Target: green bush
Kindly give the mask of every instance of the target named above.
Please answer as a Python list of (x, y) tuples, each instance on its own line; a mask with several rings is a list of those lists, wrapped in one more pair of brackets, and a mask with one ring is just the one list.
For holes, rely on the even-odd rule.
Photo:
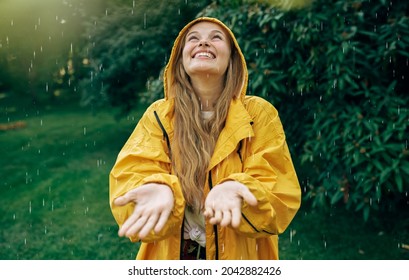
[(306, 198), (314, 206), (326, 206), (343, 204), (361, 213), (366, 220), (372, 211), (383, 213), (397, 210), (400, 206), (408, 207), (409, 175), (409, 152), (408, 148), (409, 100), (408, 83), (409, 71), (409, 33), (408, 2), (398, 1), (338, 1), (316, 0), (308, 8), (286, 11), (261, 3), (231, 4), (227, 1), (218, 1), (207, 7), (201, 14), (220, 18), (232, 28), (238, 39), (248, 63), (250, 79), (249, 93), (261, 96), (271, 101), (279, 110), (299, 172)]

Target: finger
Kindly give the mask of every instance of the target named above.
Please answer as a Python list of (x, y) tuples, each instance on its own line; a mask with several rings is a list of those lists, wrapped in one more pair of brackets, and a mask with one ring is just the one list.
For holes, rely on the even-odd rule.
[(125, 236), (126, 233), (132, 225), (136, 223), (141, 215), (142, 214), (138, 211), (134, 211), (134, 213), (128, 217), (128, 218), (120, 228), (118, 232), (118, 235), (121, 236)]
[(258, 203), (256, 198), (248, 189), (242, 193), (241, 194), (242, 197), (244, 201), (248, 204), (252, 206), (256, 206)]
[(120, 196), (114, 200), (114, 205), (119, 206), (123, 206), (131, 202), (135, 202), (136, 194), (134, 191), (131, 191), (127, 193), (121, 196)]
[(214, 219), (218, 222), (216, 223), (220, 223), (220, 222), (222, 219), (223, 215), (221, 211), (220, 210), (216, 210), (218, 211), (215, 211)]
[(126, 232), (125, 234), (127, 237), (131, 237), (136, 235), (146, 223), (147, 221), (147, 216), (141, 216)]
[(220, 220), (220, 225), (224, 227), (229, 225), (231, 224), (231, 220), (232, 216), (230, 211), (228, 210), (222, 212), (223, 216), (221, 222)]
[(206, 218), (210, 218), (213, 217), (214, 213), (214, 211), (210, 208), (206, 208), (204, 212), (205, 213), (203, 213)]
[(167, 210), (162, 212), (158, 220), (154, 229), (154, 230), (156, 233), (160, 232), (165, 225), (170, 215), (171, 211), (172, 210)]
[(125, 196), (121, 196), (117, 198), (114, 201), (114, 205), (119, 206), (123, 206), (127, 204), (128, 202), (129, 204), (129, 198), (128, 200)]
[(218, 210), (214, 212), (214, 216), (211, 218), (210, 218), (209, 222), (212, 224), (219, 224), (222, 218), (222, 214), (221, 211)]
[(231, 218), (231, 223), (232, 227), (236, 228), (240, 225), (241, 217), (241, 210), (238, 208), (233, 208), (231, 212), (232, 217)]
[(139, 236), (140, 239), (142, 239), (146, 237), (156, 224), (159, 218), (159, 215), (157, 214), (152, 214), (154, 215), (150, 216), (146, 223), (143, 226), (139, 232), (138, 236)]

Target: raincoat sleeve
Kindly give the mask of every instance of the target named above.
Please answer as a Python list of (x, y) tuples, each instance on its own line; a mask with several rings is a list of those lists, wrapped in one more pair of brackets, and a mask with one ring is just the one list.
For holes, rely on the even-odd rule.
[[(146, 242), (151, 242), (163, 239), (172, 234), (176, 231), (180, 232), (180, 227), (183, 220), (183, 197), (179, 182), (176, 176), (171, 175), (171, 165), (162, 131), (155, 117), (154, 112), (159, 105), (158, 101), (150, 106), (140, 120), (135, 129), (121, 150), (113, 167), (110, 173), (110, 205), (114, 218), (120, 227), (132, 213), (134, 208), (133, 203), (120, 207), (116, 206), (112, 203), (116, 198), (123, 195), (129, 191), (142, 185), (149, 183), (159, 183), (167, 185), (171, 188), (175, 199), (174, 208), (165, 226), (157, 235), (153, 231), (142, 241)], [(137, 237), (129, 238), (134, 242), (138, 241)]]
[(257, 199), (258, 203), (257, 207), (252, 207), (243, 202), (242, 208), (242, 219), (238, 229), (239, 233), (247, 235), (254, 238), (263, 237), (267, 235), (276, 235), (282, 233), (287, 227), (300, 207), (301, 195), (301, 190), (286, 141), (284, 131), (276, 109), (271, 104), (264, 100), (257, 98), (255, 102), (250, 102), (247, 108), (254, 121), (253, 125), (253, 129), (255, 136), (245, 143), (243, 154), (243, 172), (232, 174), (223, 181), (230, 180), (234, 180), (246, 185)]

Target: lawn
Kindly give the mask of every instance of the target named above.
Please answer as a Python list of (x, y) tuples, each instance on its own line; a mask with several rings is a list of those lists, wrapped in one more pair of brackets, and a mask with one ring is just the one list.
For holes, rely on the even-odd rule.
[[(22, 120), (21, 127), (0, 132), (1, 150), (0, 164), (1, 168), (0, 204), (1, 222), (0, 245), (0, 259), (88, 259), (93, 260), (112, 259), (134, 259), (139, 245), (117, 236), (117, 226), (110, 212), (108, 201), (108, 175), (119, 151), (141, 116), (142, 110), (132, 112), (127, 116), (117, 121), (111, 108), (92, 112), (75, 106), (56, 106), (26, 109), (1, 105), (0, 123), (9, 125)], [(361, 217), (340, 209), (333, 209), (327, 212), (312, 210), (304, 205), (286, 232), (280, 236), (280, 259), (408, 259), (408, 233), (404, 226), (391, 228), (387, 230), (369, 223), (363, 223)]]

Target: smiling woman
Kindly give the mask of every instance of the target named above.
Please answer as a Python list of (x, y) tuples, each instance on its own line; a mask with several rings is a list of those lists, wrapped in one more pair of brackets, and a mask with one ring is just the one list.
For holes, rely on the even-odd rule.
[(203, 106), (201, 110), (208, 111), (213, 110), (213, 105), (219, 97), (224, 87), (224, 75), (227, 69), (231, 54), (231, 43), (229, 37), (220, 25), (210, 22), (199, 22), (190, 29), (184, 41), (183, 56), (183, 66), (190, 79), (194, 91), (198, 94)]
[(164, 75), (164, 99), (159, 100), (149, 107), (121, 151), (110, 174), (110, 201), (113, 214), (120, 227), (119, 235), (128, 237), (134, 242), (142, 240), (137, 259), (278, 259), (278, 237), (287, 227), (300, 207), (300, 188), (277, 111), (270, 103), (258, 97), (246, 96), (248, 76), (245, 59), (231, 30), (217, 19), (204, 17), (192, 21), (183, 28), (176, 39)]

